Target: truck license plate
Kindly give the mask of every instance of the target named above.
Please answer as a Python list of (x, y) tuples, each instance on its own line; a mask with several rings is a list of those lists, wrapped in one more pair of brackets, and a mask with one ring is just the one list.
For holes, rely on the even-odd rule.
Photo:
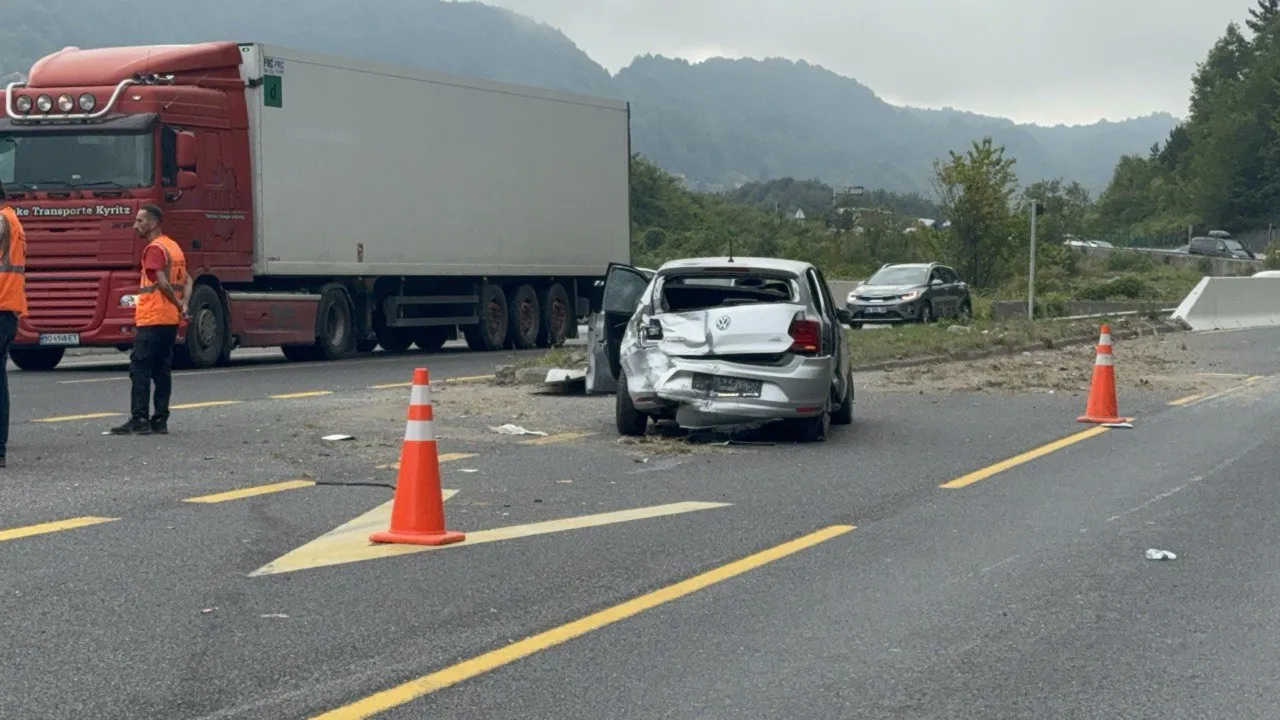
[(38, 342), (40, 346), (78, 346), (80, 343), (80, 337), (78, 333), (53, 333), (49, 334), (40, 334)]

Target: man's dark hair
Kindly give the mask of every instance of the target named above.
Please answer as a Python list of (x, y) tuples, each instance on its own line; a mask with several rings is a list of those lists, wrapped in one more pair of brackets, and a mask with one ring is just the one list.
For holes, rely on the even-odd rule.
[(154, 204), (145, 204), (140, 209), (152, 217), (155, 222), (159, 224), (163, 222), (163, 212), (160, 207)]

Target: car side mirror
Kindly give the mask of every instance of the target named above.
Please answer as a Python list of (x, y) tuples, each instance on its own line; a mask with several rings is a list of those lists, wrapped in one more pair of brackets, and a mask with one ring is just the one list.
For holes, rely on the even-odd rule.
[(196, 138), (194, 133), (184, 131), (176, 133), (175, 144), (176, 163), (180, 169), (193, 169), (197, 163), (197, 157)]
[(929, 284), (931, 286), (943, 285), (942, 279), (936, 277), (930, 279)]
[(190, 171), (179, 171), (176, 178), (178, 190), (188, 190), (196, 188), (199, 183), (199, 179), (197, 173)]
[(839, 323), (846, 325), (852, 325), (854, 319), (852, 311), (851, 311), (846, 308), (836, 308), (836, 317)]
[(650, 318), (647, 323), (642, 329), (642, 335), (645, 340), (659, 340), (663, 339), (663, 332), (660, 322), (655, 318)]

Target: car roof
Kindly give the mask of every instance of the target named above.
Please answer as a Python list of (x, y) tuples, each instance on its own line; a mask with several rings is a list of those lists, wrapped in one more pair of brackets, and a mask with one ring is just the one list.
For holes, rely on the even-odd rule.
[(946, 267), (938, 263), (889, 263), (884, 265), (880, 269), (882, 270), (888, 268), (903, 268), (926, 269), (934, 267)]
[(733, 267), (746, 267), (750, 269), (790, 272), (796, 275), (802, 275), (813, 266), (808, 262), (771, 258), (745, 257), (736, 257), (730, 258), (726, 257), (710, 257), (688, 258), (671, 261), (662, 265), (658, 272), (664, 274), (674, 270)]

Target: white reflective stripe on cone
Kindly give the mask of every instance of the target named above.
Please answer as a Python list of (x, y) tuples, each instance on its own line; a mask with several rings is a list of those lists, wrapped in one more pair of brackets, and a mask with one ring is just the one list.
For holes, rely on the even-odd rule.
[(414, 385), (411, 390), (410, 405), (426, 405), (430, 404), (430, 385)]
[(432, 421), (426, 420), (409, 420), (406, 425), (405, 438), (406, 441), (421, 441), (434, 440), (434, 433)]
[(1113, 366), (1113, 356), (1109, 354), (1098, 354), (1096, 357), (1096, 365), (1103, 366)]
[(1100, 336), (1099, 345), (1112, 345), (1111, 337), (1110, 333), (1105, 333)]

